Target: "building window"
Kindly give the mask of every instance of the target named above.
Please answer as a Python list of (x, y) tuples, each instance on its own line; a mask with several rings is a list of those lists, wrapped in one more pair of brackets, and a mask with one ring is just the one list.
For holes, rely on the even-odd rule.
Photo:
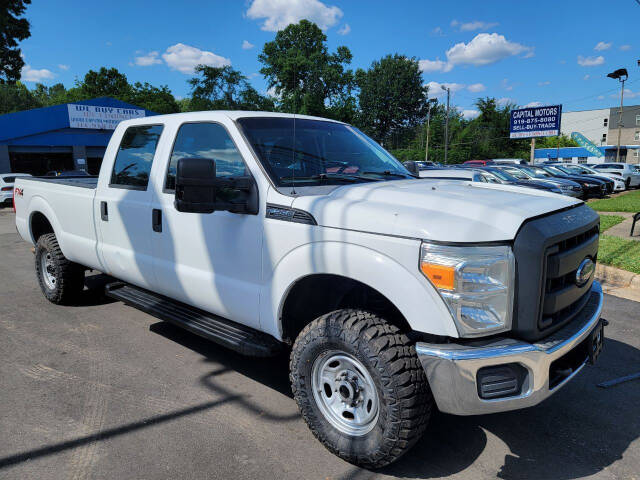
[(581, 164), (587, 163), (587, 157), (578, 157), (578, 163)]
[(606, 127), (608, 126), (608, 118), (604, 118), (603, 122), (603, 126)]
[(640, 126), (640, 115), (636, 115), (636, 126)]
[(115, 161), (110, 183), (110, 186), (143, 190), (147, 188), (151, 168), (159, 138), (163, 129), (163, 125), (130, 126), (123, 135)]
[(640, 141), (640, 131), (635, 131), (635, 135), (634, 137), (635, 141)]
[(607, 141), (607, 135), (605, 132), (603, 135), (602, 133), (602, 137), (601, 142), (604, 143)]

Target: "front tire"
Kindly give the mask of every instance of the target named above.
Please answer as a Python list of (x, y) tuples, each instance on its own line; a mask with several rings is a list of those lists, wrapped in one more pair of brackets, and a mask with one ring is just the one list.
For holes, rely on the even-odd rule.
[(433, 399), (424, 373), (409, 339), (395, 327), (374, 314), (358, 310), (339, 310), (320, 317), (304, 328), (294, 343), (290, 364), (290, 375), (294, 396), (304, 419), (315, 436), (331, 452), (351, 463), (368, 468), (379, 468), (394, 462), (411, 448), (424, 433), (433, 403)]
[(39, 285), (45, 297), (51, 302), (57, 304), (67, 304), (76, 299), (84, 287), (84, 267), (68, 260), (62, 253), (55, 235), (51, 233), (42, 235), (37, 242), (35, 250), (35, 266)]

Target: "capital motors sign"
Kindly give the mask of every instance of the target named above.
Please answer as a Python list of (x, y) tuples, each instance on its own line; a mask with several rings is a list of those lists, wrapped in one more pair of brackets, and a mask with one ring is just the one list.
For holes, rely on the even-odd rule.
[(114, 130), (120, 121), (136, 118), (145, 117), (145, 110), (139, 109), (111, 107), (90, 105), (74, 104), (68, 104), (69, 124), (70, 128), (109, 130)]
[(551, 106), (529, 107), (511, 111), (510, 126), (510, 138), (525, 138), (555, 136), (559, 135), (561, 121), (562, 105), (549, 105)]

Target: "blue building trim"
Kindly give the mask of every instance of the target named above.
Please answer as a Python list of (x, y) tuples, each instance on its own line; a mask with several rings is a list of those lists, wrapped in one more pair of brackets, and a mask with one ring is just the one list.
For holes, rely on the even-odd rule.
[[(113, 130), (69, 129), (68, 103), (54, 106), (35, 109), (0, 115), (0, 145), (49, 145), (53, 146), (66, 145), (79, 145), (106, 146)], [(156, 113), (110, 97), (101, 97), (94, 99), (85, 100), (72, 103), (77, 104), (121, 108), (128, 108), (145, 110), (145, 116), (157, 115)]]
[[(560, 148), (546, 148), (536, 149), (534, 158), (539, 159), (553, 159), (562, 158), (585, 157), (592, 157), (591, 153), (583, 147), (562, 147)], [(617, 146), (601, 146), (597, 147), (605, 157), (613, 151), (617, 150)], [(634, 145), (621, 145), (621, 150), (636, 149), (640, 148), (640, 146)]]

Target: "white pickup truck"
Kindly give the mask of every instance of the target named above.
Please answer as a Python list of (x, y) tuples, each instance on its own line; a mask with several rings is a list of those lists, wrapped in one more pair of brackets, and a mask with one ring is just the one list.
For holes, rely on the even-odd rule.
[(312, 432), (330, 451), (355, 464), (373, 468), (387, 465), (405, 453), (428, 428), (429, 415), (434, 406), (450, 414), (472, 415), (506, 411), (535, 405), (554, 393), (598, 356), (603, 344), (602, 289), (593, 277), (599, 238), (599, 216), (580, 200), (542, 191), (495, 184), (414, 178), (398, 161), (355, 127), (329, 120), (286, 114), (214, 111), (149, 117), (121, 122), (113, 133), (98, 178), (17, 178), (15, 188), (16, 225), (21, 237), (35, 245), (35, 269), (43, 293), (52, 303), (71, 303), (83, 288), (85, 270), (97, 270), (118, 279), (106, 287), (108, 295), (225, 346), (249, 355), (266, 356), (290, 348), (290, 376), (295, 399)]

